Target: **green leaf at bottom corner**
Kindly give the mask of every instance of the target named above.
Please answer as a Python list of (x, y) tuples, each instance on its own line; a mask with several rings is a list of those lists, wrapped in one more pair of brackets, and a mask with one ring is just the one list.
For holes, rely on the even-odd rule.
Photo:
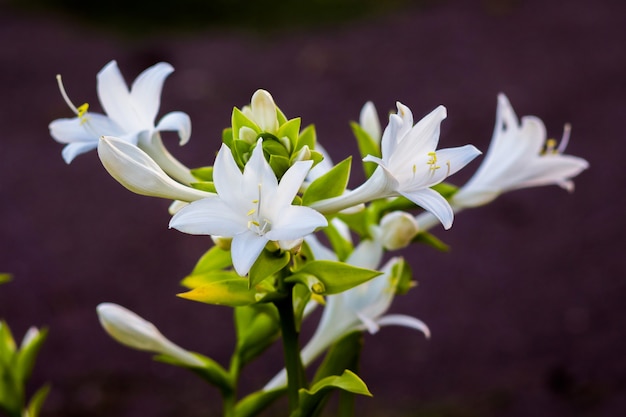
[(317, 382), (309, 389), (300, 388), (299, 395), (300, 403), (302, 412), (301, 416), (307, 416), (312, 414), (317, 407), (319, 403), (323, 402), (333, 389), (342, 390), (354, 394), (369, 396), (373, 396), (366, 385), (360, 377), (350, 370), (345, 370), (340, 376), (335, 375), (326, 377)]
[(47, 397), (49, 393), (51, 388), (49, 384), (46, 384), (36, 391), (36, 392), (32, 397), (29, 403), (27, 408), (27, 412), (26, 416), (31, 417), (38, 417), (44, 402)]
[(12, 280), (12, 275), (7, 273), (0, 273), (0, 284), (3, 284), (8, 282)]

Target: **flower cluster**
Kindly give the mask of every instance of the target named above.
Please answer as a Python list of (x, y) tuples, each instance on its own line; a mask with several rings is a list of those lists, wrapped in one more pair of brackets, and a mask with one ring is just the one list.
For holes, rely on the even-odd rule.
[[(96, 148), (104, 168), (126, 188), (138, 194), (172, 200), (170, 227), (189, 234), (209, 235), (214, 243), (181, 284), (188, 290), (178, 295), (189, 300), (234, 307), (237, 342), (229, 370), (204, 355), (187, 351), (165, 338), (156, 327), (123, 307), (105, 302), (96, 309), (103, 327), (115, 340), (136, 349), (154, 352), (159, 360), (191, 369), (222, 391), (225, 416), (254, 416), (279, 396), (288, 394), (291, 415), (314, 415), (332, 390), (339, 389), (354, 394), (371, 395), (364, 383), (354, 372), (363, 330), (374, 334), (383, 325), (399, 325), (418, 330), (429, 338), (431, 332), (422, 321), (406, 315), (386, 314), (396, 294), (405, 294), (412, 286), (410, 267), (399, 255), (383, 263), (384, 252), (401, 249), (418, 240), (439, 247), (443, 245), (426, 230), (439, 222), (447, 230), (453, 225), (455, 211), (488, 203), (504, 191), (553, 183), (572, 190), (572, 179), (588, 166), (586, 160), (562, 154), (569, 137), (569, 126), (559, 147), (553, 140), (546, 141), (545, 127), (537, 117), (524, 117), (520, 123), (504, 94), (499, 96), (495, 130), (489, 151), (474, 177), (460, 189), (448, 183), (448, 179), (482, 153), (474, 145), (439, 149), (440, 127), (448, 112), (441, 105), (415, 123), (411, 110), (399, 101), (384, 130), (372, 102), (366, 103), (352, 128), (358, 144), (366, 179), (353, 189), (347, 189), (352, 161), (350, 157), (334, 165), (318, 141), (313, 126), (302, 127), (300, 118), (287, 118), (268, 91), (258, 90), (252, 96), (250, 104), (233, 110), (230, 126), (223, 131), (222, 142), (213, 165), (190, 169), (171, 155), (161, 140), (160, 131), (176, 130), (183, 145), (190, 139), (191, 123), (185, 112), (166, 113), (155, 125), (163, 83), (174, 68), (162, 62), (142, 72), (128, 89), (114, 60), (97, 74), (98, 95), (105, 114), (90, 113), (87, 105), (74, 106), (58, 76), (61, 94), (76, 117), (52, 121), (50, 128), (51, 137), (64, 144), (63, 157), (68, 164), (78, 155)], [(237, 383), (244, 366), (265, 351), (279, 337), (283, 342), (286, 366), (262, 390), (238, 400)], [(303, 349), (299, 350), (299, 328), (310, 312), (321, 305), (324, 309), (317, 330)], [(326, 357), (310, 382), (302, 370), (325, 352)]]

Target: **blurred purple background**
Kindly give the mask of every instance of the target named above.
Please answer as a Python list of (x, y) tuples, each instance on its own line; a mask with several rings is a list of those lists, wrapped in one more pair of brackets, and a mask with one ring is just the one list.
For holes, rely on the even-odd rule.
[[(553, 2), (439, 2), (427, 7), (342, 24), (262, 35), (239, 30), (208, 30), (191, 34), (128, 38), (63, 18), (15, 11), (0, 3), (0, 239), (0, 271), (12, 272), (15, 281), (0, 288), (0, 312), (20, 339), (30, 324), (51, 328), (30, 387), (49, 381), (54, 385), (43, 416), (203, 416), (220, 414), (218, 392), (184, 371), (151, 361), (150, 355), (126, 349), (110, 339), (99, 327), (94, 307), (105, 300), (123, 304), (154, 323), (173, 341), (226, 363), (234, 343), (230, 309), (189, 302), (175, 297), (185, 276), (210, 243), (207, 237), (185, 235), (168, 229), (167, 201), (133, 195), (108, 176), (92, 151), (67, 166), (60, 157), (62, 146), (51, 139), (46, 128), (52, 119), (72, 116), (58, 92), (54, 76), (61, 72), (70, 97), (98, 112), (95, 75), (110, 59), (116, 59), (128, 82), (156, 61), (168, 61), (177, 69), (165, 84), (160, 114), (179, 109), (190, 114), (194, 129), (190, 143), (181, 149), (170, 136), (171, 150), (190, 167), (211, 164), (233, 107), (246, 104), (257, 87), (268, 89), (286, 114), (316, 125), (319, 139), (337, 161), (357, 152), (347, 121), (356, 119), (365, 100), (373, 100), (383, 116), (399, 100), (408, 105), (418, 119), (441, 103), (449, 109), (440, 140), (441, 148), (471, 143), (486, 151), (493, 129), (497, 93), (505, 92), (519, 115), (534, 114), (544, 119), (550, 136), (560, 138), (564, 122), (573, 123), (569, 153), (586, 158), (592, 167), (577, 178), (573, 195), (553, 186), (509, 193), (486, 207), (461, 213), (450, 231), (434, 230), (453, 249), (449, 254), (418, 246), (407, 253), (420, 286), (396, 300), (391, 312), (415, 315), (431, 326), (432, 340), (402, 328), (384, 328), (378, 335), (366, 337), (362, 375), (376, 397), (358, 401), (361, 416), (623, 416), (626, 412), (626, 353), (625, 170), (621, 152), (626, 151), (623, 123), (626, 113), (626, 6), (619, 0)], [(245, 387), (258, 388), (279, 369), (281, 349), (277, 345), (266, 360), (244, 371)], [(475, 162), (451, 181), (460, 185), (479, 164)]]

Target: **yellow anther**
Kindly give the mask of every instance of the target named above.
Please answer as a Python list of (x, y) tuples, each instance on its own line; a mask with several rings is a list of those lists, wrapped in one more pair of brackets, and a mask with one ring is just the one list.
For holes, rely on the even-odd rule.
[(256, 211), (256, 209), (252, 209), (247, 212), (247, 216), (249, 216), (255, 213)]
[(80, 121), (81, 125), (87, 122), (87, 116), (86, 116), (88, 111), (89, 105), (88, 103), (83, 104), (77, 108), (77, 115)]

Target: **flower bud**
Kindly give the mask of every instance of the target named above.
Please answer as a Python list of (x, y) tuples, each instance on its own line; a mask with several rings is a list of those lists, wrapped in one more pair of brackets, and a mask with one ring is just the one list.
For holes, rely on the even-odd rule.
[(414, 236), (416, 235), (419, 229), (415, 218), (406, 212), (398, 211), (387, 213), (381, 220), (380, 225), (381, 236), (380, 236), (382, 244), (387, 250), (395, 250), (403, 248), (409, 245)]
[(183, 349), (164, 337), (154, 325), (124, 307), (111, 303), (102, 303), (97, 306), (97, 311), (100, 322), (105, 331), (114, 339), (122, 344), (135, 349), (161, 354), (167, 355), (188, 366), (195, 367), (203, 367), (204, 363), (190, 352)]

